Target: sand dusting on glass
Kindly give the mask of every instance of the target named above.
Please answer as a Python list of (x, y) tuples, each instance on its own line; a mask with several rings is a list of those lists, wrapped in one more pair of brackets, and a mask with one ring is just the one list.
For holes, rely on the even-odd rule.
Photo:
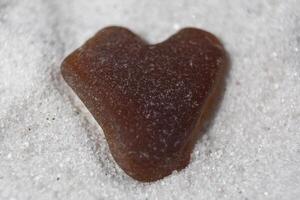
[[(122, 1), (113, 0), (109, 1), (75, 1), (1, 0), (0, 6), (0, 199), (143, 199), (241, 199), (245, 200), (258, 199), (298, 200), (300, 195), (300, 2), (295, 0), (281, 1), (277, 0), (233, 1), (202, 1), (197, 0), (185, 1), (140, 1), (136, 0)], [(232, 64), (227, 83), (224, 99), (215, 118), (204, 137), (198, 141), (193, 152), (190, 164), (183, 170), (154, 183), (140, 183), (127, 176), (117, 165), (110, 154), (103, 132), (80, 101), (63, 80), (60, 73), (60, 65), (63, 58), (82, 44), (97, 31), (108, 25), (119, 25), (128, 27), (151, 43), (157, 43), (162, 41), (183, 27), (192, 26), (210, 31), (222, 40), (230, 56)]]

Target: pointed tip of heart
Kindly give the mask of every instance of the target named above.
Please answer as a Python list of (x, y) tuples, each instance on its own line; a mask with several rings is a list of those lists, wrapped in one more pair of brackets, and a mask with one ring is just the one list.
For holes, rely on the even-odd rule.
[(112, 26), (101, 30), (81, 47), (69, 55), (62, 64), (62, 74), (64, 78), (86, 106), (103, 129), (112, 154), (119, 166), (130, 176), (137, 180), (146, 182), (158, 180), (172, 173), (172, 171), (182, 169), (188, 165), (195, 142), (203, 133), (203, 127), (211, 118), (220, 99), (228, 65), (228, 57), (221, 42), (212, 34), (196, 28), (184, 28), (165, 41), (155, 45), (149, 45), (127, 28)]

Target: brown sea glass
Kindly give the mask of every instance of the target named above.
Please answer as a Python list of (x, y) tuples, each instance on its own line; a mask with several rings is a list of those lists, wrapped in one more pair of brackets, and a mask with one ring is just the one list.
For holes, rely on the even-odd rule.
[(187, 28), (183, 29), (165, 41), (154, 45), (148, 44), (129, 30), (121, 27), (108, 27), (101, 30), (81, 47), (69, 55), (62, 63), (62, 74), (65, 80), (80, 98), (103, 129), (111, 152), (118, 165), (130, 176), (137, 180), (144, 181), (155, 181), (185, 167), (189, 163), (190, 155), (197, 138), (203, 134), (203, 127), (208, 122), (218, 103), (224, 87), (225, 72), (228, 67), (228, 60), (223, 46), (216, 37), (205, 31), (194, 28)]

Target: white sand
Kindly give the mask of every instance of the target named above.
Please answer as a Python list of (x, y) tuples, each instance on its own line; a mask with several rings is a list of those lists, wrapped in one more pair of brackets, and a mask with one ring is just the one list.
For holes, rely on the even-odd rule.
[[(166, 0), (149, 1), (135, 0), (124, 1), (110, 0), (81, 0), (77, 1), (47, 0), (0, 0), (0, 199), (82, 199), (86, 200), (95, 199), (206, 199), (234, 199), (251, 200), (264, 199), (293, 200), (300, 199), (300, 0), (255, 0), (251, 1), (197, 0), (184, 1)], [(62, 59), (98, 30), (111, 24), (127, 26), (151, 42), (160, 42), (182, 27), (194, 26), (208, 30), (220, 37), (226, 46), (232, 61), (231, 70), (223, 103), (211, 127), (203, 140), (197, 142), (190, 165), (184, 170), (155, 183), (143, 184), (135, 181), (124, 174), (112, 159), (102, 132), (91, 116), (61, 78), (60, 65)]]

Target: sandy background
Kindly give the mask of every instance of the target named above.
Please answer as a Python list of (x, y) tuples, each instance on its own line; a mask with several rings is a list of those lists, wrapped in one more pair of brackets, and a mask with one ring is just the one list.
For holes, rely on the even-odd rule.
[[(249, 1), (161, 0), (153, 1), (131, 0), (124, 1), (110, 0), (81, 0), (75, 1), (47, 0), (0, 0), (0, 199), (86, 199), (142, 199), (198, 199), (231, 199), (253, 200), (264, 199), (293, 200), (300, 199), (300, 0), (257, 0)], [(224, 43), (231, 57), (232, 64), (226, 92), (222, 105), (211, 127), (203, 139), (198, 141), (192, 156), (191, 164), (184, 170), (152, 184), (143, 184), (135, 181), (124, 174), (112, 159), (102, 132), (91, 116), (61, 78), (60, 65), (62, 59), (97, 31), (108, 25), (122, 25), (128, 27), (152, 43), (162, 41), (182, 27), (193, 26), (205, 29), (217, 35)]]

